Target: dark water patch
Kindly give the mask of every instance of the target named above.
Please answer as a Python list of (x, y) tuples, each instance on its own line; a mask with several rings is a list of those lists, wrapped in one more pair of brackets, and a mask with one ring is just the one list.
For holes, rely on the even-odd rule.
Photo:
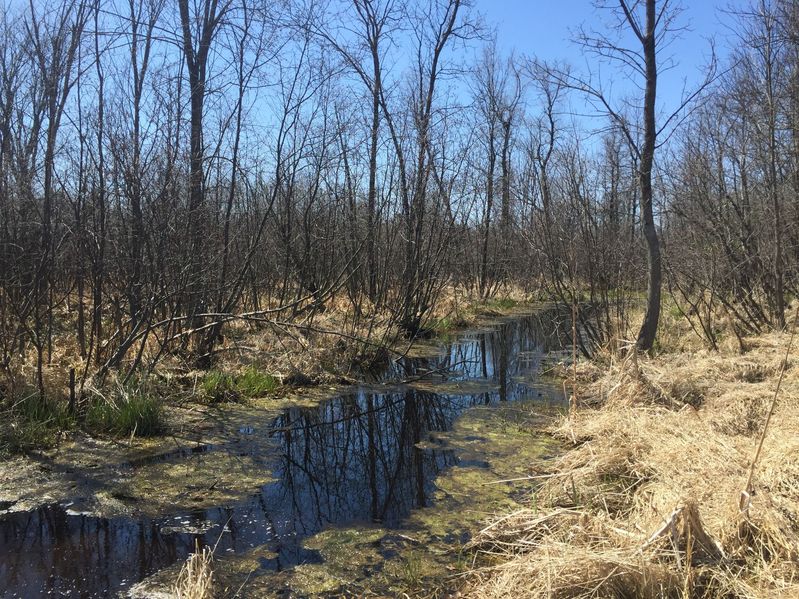
[[(81, 513), (75, 506), (51, 505), (32, 511), (0, 516), (0, 588), (10, 597), (99, 597), (117, 594), (158, 570), (185, 559), (197, 544), (215, 546), (218, 557), (264, 547), (269, 553), (259, 559), (260, 569), (279, 572), (300, 564), (319, 563), (319, 553), (302, 545), (304, 540), (332, 527), (359, 524), (400, 529), (413, 510), (433, 503), (438, 474), (451, 466), (483, 470), (490, 465), (481, 455), (462, 455), (450, 449), (446, 436), (462, 413), (477, 406), (496, 406), (521, 399), (557, 403), (562, 394), (558, 388), (539, 383), (537, 376), (550, 351), (561, 347), (564, 331), (544, 314), (506, 321), (487, 331), (470, 333), (448, 345), (440, 356), (405, 359), (395, 362), (384, 374), (386, 381), (399, 376), (429, 378), (432, 372), (440, 379), (429, 386), (396, 388), (383, 392), (367, 387), (311, 407), (296, 407), (235, 428), (239, 435), (228, 444), (194, 446), (129, 462), (130, 468), (164, 469), (164, 485), (170, 484), (170, 468), (222, 455), (258, 458), (245, 464), (263, 469), (273, 478), (251, 497), (209, 509), (183, 510), (157, 519), (135, 514), (136, 505), (147, 502), (146, 496), (131, 502), (133, 515), (105, 519)], [(221, 482), (201, 481), (192, 492), (202, 494)], [(477, 436), (465, 440), (479, 450), (483, 442)]]
[(149, 465), (184, 459), (193, 456), (206, 453), (215, 449), (214, 444), (198, 444), (191, 447), (184, 447), (171, 451), (143, 457), (128, 461), (125, 465), (133, 468), (137, 468)]

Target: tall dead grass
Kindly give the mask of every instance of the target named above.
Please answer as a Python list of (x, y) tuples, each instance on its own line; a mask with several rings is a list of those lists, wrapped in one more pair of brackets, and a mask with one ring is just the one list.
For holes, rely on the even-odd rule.
[[(226, 336), (219, 355), (218, 368), (234, 371), (251, 362), (267, 372), (273, 373), (284, 381), (299, 373), (316, 382), (334, 384), (371, 367), (378, 367), (390, 357), (407, 350), (410, 344), (402, 335), (397, 325), (396, 316), (385, 308), (377, 310), (364, 300), (360, 313), (355, 312), (348, 297), (339, 296), (329, 299), (323, 312), (299, 316), (291, 321), (271, 326), (257, 325), (243, 321), (233, 321), (226, 326)], [(431, 327), (437, 322), (448, 321), (457, 328), (467, 327), (477, 322), (484, 307), (482, 300), (457, 287), (447, 286), (440, 293), (426, 325)], [(502, 290), (501, 299), (522, 303), (530, 298), (521, 288), (509, 285)]]
[(799, 372), (796, 349), (789, 355), (784, 381), (752, 483), (753, 492), (744, 510), (739, 503), (789, 341), (789, 334), (774, 333), (747, 340), (748, 353), (681, 351), (654, 358), (611, 363), (604, 371), (591, 364), (581, 366), (579, 396), (586, 406), (552, 431), (573, 446), (555, 464), (527, 509), (495, 519), (471, 543), (488, 558), (488, 566), (471, 573), (465, 592), (473, 597), (799, 597)]
[(197, 551), (189, 556), (182, 566), (172, 590), (175, 599), (212, 599), (216, 596), (214, 587), (213, 550), (207, 546), (201, 549), (197, 547)]

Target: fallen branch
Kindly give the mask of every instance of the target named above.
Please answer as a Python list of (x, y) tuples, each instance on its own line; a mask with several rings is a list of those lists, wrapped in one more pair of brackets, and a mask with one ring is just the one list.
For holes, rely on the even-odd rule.
[(683, 511), (684, 506), (681, 506), (673, 511), (665, 520), (662, 526), (655, 531), (641, 547), (642, 552), (650, 546), (657, 540), (665, 534), (674, 530), (676, 523)]

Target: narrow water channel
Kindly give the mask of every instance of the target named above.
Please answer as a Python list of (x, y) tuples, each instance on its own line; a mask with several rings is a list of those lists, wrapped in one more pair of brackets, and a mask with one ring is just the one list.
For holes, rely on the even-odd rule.
[[(309, 408), (293, 408), (262, 422), (255, 420), (236, 431), (239, 442), (226, 446), (201, 446), (157, 458), (166, 466), (192, 465), (216, 452), (235, 452), (243, 458), (255, 451), (273, 479), (249, 498), (208, 509), (187, 510), (155, 516), (126, 516), (103, 518), (81, 512), (80, 502), (49, 504), (32, 511), (0, 513), (0, 597), (102, 597), (122, 595), (136, 582), (185, 558), (198, 544), (216, 545), (217, 556), (235, 555), (260, 546), (269, 550), (259, 567), (279, 572), (301, 563), (319, 562), (321, 555), (303, 547), (302, 541), (326, 528), (362, 522), (376, 523), (385, 528), (400, 528), (412, 510), (430, 505), (438, 474), (448, 467), (480, 466), (480, 459), (465, 459), (446, 447), (436, 448), (435, 433), (449, 431), (460, 414), (475, 406), (490, 406), (522, 399), (558, 404), (561, 391), (538, 380), (544, 359), (563, 348), (569, 329), (558, 325), (553, 313), (545, 312), (507, 319), (484, 331), (465, 334), (445, 346), (443, 353), (432, 357), (402, 359), (383, 375), (420, 381), (415, 384), (364, 387)], [(263, 442), (247, 443), (250, 436)]]

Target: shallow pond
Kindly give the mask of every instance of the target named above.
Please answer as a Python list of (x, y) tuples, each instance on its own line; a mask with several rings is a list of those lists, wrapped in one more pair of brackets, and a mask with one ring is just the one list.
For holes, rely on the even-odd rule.
[[(476, 476), (486, 480), (529, 467), (529, 461), (548, 450), (497, 429), (508, 425), (490, 420), (510, 405), (562, 408), (562, 389), (538, 380), (543, 364), (564, 347), (569, 328), (550, 311), (503, 320), (486, 330), (467, 333), (447, 344), (439, 355), (400, 359), (379, 379), (402, 378), (404, 385), (373, 384), (309, 407), (297, 407), (259, 417), (257, 409), (233, 427), (232, 441), (203, 444), (126, 464), (137, 476), (127, 495), (117, 489), (116, 499), (134, 505), (130, 512), (108, 518), (90, 514), (78, 499), (0, 515), (0, 591), (3, 597), (100, 597), (126, 593), (132, 586), (160, 570), (180, 563), (198, 544), (214, 546), (220, 563), (234, 573), (245, 573), (253, 596), (263, 596), (267, 587), (293, 596), (335, 591), (321, 571), (339, 558), (332, 549), (371, 554), (347, 577), (369, 577), (372, 571), (390, 572), (383, 562), (396, 556), (415, 530), (446, 544), (463, 541), (455, 523), (438, 535), (425, 508), (438, 502), (449, 511), (462, 509), (463, 503), (449, 505), (441, 499), (456, 497), (460, 483)], [(181, 501), (157, 502), (158, 488), (176, 485), (191, 472), (203, 472), (203, 479), (180, 491)], [(226, 496), (223, 488), (238, 476), (251, 477), (257, 491), (245, 497)], [(513, 467), (493, 467), (515, 452), (518, 443), (528, 443), (531, 453)], [(404, 577), (416, 567), (405, 554), (397, 571)], [(220, 504), (208, 508), (207, 500), (218, 495)]]

